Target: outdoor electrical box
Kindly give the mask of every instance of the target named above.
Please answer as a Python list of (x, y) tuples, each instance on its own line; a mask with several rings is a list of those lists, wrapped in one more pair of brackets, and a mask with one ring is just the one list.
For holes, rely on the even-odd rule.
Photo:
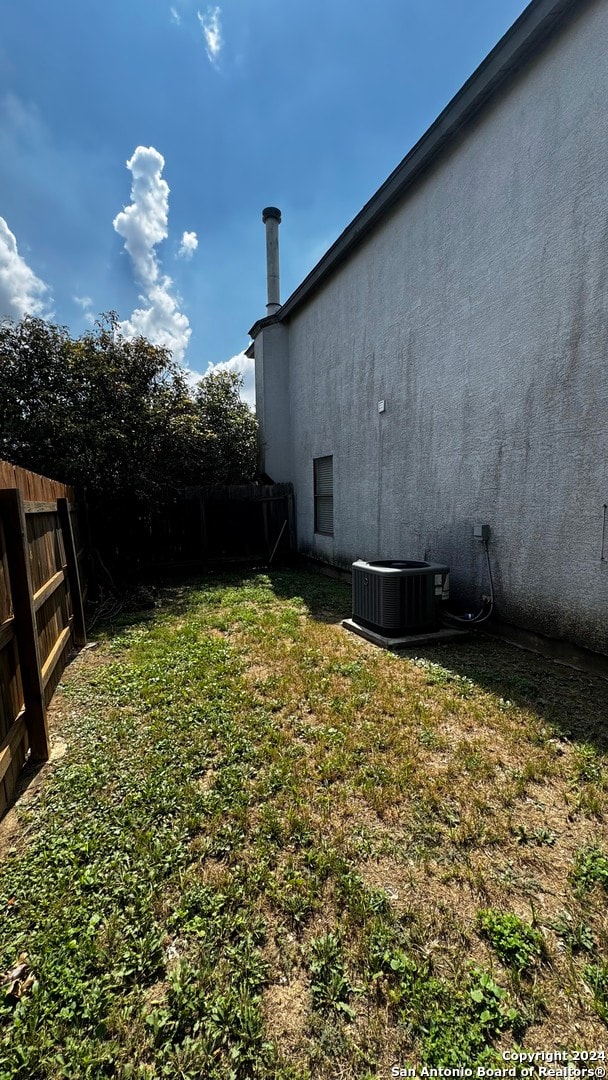
[(488, 541), (490, 537), (490, 526), (486, 524), (474, 524), (473, 529), (473, 534), (474, 538), (483, 541)]

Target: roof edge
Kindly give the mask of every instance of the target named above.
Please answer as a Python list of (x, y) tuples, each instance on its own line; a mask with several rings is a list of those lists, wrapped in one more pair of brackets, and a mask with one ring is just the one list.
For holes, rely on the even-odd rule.
[(282, 308), (278, 309), (280, 310), (272, 315), (261, 318), (255, 322), (249, 331), (249, 336), (255, 340), (260, 331), (266, 327), (275, 324), (280, 321), (280, 315)]
[(272, 321), (282, 321), (290, 316), (350, 254), (353, 250), (372, 229), (381, 215), (401, 198), (418, 177), (440, 154), (461, 130), (493, 96), (498, 89), (556, 29), (566, 15), (581, 6), (580, 0), (532, 0), (427, 130), (356, 216), (274, 316), (256, 321), (250, 332), (253, 337)]

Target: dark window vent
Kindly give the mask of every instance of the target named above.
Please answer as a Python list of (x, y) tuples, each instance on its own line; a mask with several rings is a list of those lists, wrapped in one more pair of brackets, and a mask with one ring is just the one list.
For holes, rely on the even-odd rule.
[(333, 456), (327, 456), (320, 458), (314, 459), (314, 524), (315, 532), (325, 535), (333, 536)]

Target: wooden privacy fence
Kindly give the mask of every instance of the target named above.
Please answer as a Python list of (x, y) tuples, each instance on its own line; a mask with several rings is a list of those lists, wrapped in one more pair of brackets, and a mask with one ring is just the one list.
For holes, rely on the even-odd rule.
[(70, 487), (22, 469), (0, 460), (0, 817), (13, 799), (18, 779), (29, 749), (33, 760), (47, 760), (49, 752), (46, 710), (74, 644), (83, 645), (86, 640), (81, 583), (83, 553), (81, 549), (73, 491)]
[(111, 568), (121, 574), (170, 570), (197, 571), (212, 563), (247, 561), (276, 562), (295, 548), (292, 484), (257, 484), (186, 488), (173, 498), (150, 506), (138, 506), (129, 501), (118, 505), (102, 520), (92, 519), (95, 540)]
[(239, 559), (263, 560), (267, 562), (287, 553), (295, 547), (293, 503), (293, 487), (291, 483), (261, 485), (257, 484), (186, 489), (184, 497), (197, 507), (199, 515), (200, 550), (208, 560)]

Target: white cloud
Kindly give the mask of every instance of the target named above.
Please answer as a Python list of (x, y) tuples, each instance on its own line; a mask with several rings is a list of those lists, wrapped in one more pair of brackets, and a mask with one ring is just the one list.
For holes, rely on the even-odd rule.
[(181, 25), (181, 18), (178, 12), (173, 5), (169, 8), (172, 21), (177, 25)]
[(244, 351), (227, 360), (214, 364), (209, 363), (205, 376), (214, 371), (227, 370), (236, 372), (243, 376), (243, 386), (241, 389), (241, 395), (244, 401), (252, 407), (255, 405), (255, 374), (254, 359), (246, 356)]
[(209, 363), (206, 374), (213, 370), (223, 370), (236, 371), (244, 376), (254, 372), (254, 359), (246, 356), (244, 351), (240, 352), (226, 361), (219, 362), (215, 364)]
[(168, 206), (169, 186), (162, 176), (165, 160), (155, 148), (139, 146), (126, 164), (133, 177), (131, 192), (132, 203), (117, 215), (113, 222), (114, 230), (125, 239), (125, 248), (132, 258), (137, 279), (145, 286), (150, 286), (158, 280), (159, 270), (154, 247), (168, 236)]
[(15, 237), (4, 218), (0, 217), (0, 316), (20, 320), (25, 314), (49, 316), (45, 295), (48, 291), (48, 286), (38, 278), (19, 253)]
[(176, 360), (181, 361), (188, 344), (191, 334), (187, 316), (179, 311), (179, 298), (171, 295), (172, 280), (169, 276), (161, 274), (155, 247), (168, 236), (168, 214), (169, 186), (162, 176), (165, 160), (155, 148), (139, 146), (126, 164), (132, 175), (131, 204), (117, 215), (113, 222), (114, 230), (125, 239), (125, 248), (132, 260), (136, 279), (146, 292), (139, 297), (144, 307), (135, 310), (130, 318), (119, 325), (126, 338), (143, 334), (153, 343), (170, 348)]
[(152, 287), (146, 296), (141, 296), (140, 300), (149, 306), (134, 310), (130, 319), (120, 323), (120, 328), (125, 337), (130, 338), (142, 335), (154, 344), (164, 346), (171, 350), (175, 360), (181, 362), (190, 339), (191, 333), (187, 316), (178, 310), (178, 300), (171, 296), (169, 288), (172, 283), (170, 278), (164, 277), (160, 283)]
[(192, 232), (185, 231), (183, 234), (181, 243), (178, 252), (178, 256), (189, 260), (198, 247), (198, 240), (196, 232), (192, 231)]
[(81, 297), (74, 295), (72, 298), (77, 305), (82, 308), (84, 320), (94, 326), (95, 318), (92, 308), (93, 308), (93, 299), (87, 296)]
[(221, 12), (219, 6), (208, 8), (203, 16), (199, 11), (197, 14), (203, 33), (205, 40), (207, 54), (211, 63), (215, 64), (219, 56), (223, 43), (220, 24), (220, 16)]

